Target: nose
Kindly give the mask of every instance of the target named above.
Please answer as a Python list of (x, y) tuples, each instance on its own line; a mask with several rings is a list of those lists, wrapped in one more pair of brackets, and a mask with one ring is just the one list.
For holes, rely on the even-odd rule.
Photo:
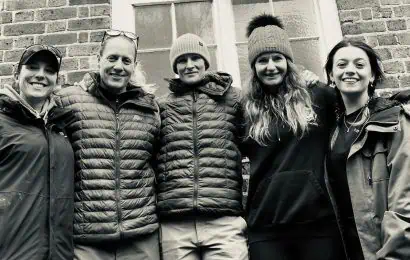
[(191, 57), (187, 58), (186, 67), (189, 68), (193, 68), (194, 66), (194, 64), (191, 58), (189, 58)]
[(113, 69), (116, 70), (123, 70), (123, 64), (121, 60), (119, 58), (114, 64)]
[(45, 77), (45, 68), (40, 68), (36, 71), (35, 78), (38, 79), (44, 79)]
[(275, 64), (271, 58), (270, 58), (267, 64), (267, 70), (274, 70), (276, 68)]
[(349, 63), (345, 68), (345, 73), (349, 75), (351, 75), (355, 73), (356, 72), (355, 67), (354, 65)]

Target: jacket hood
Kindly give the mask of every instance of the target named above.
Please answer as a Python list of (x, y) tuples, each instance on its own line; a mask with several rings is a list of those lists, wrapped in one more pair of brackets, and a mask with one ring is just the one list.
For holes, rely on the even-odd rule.
[[(123, 93), (119, 94), (120, 98), (124, 98), (128, 102), (134, 103), (139, 106), (144, 107), (158, 112), (157, 104), (156, 106), (153, 95), (146, 92), (142, 87), (129, 83), (127, 87), (127, 91)], [(108, 98), (102, 93), (105, 91), (101, 91), (100, 82), (100, 77), (99, 73), (93, 72), (84, 75), (83, 79), (78, 84), (81, 88), (94, 95), (103, 96), (104, 98)]]
[(2, 103), (6, 102), (11, 107), (15, 107), (20, 106), (24, 108), (28, 113), (36, 118), (46, 118), (49, 110), (56, 105), (55, 104), (55, 103), (49, 99), (47, 99), (42, 108), (41, 112), (39, 113), (25, 100), (21, 97), (17, 91), (11, 86), (6, 84), (3, 88), (0, 89), (0, 98), (2, 99)]
[(392, 122), (398, 123), (399, 119), (399, 115), (402, 110), (401, 104), (398, 100), (379, 97), (380, 98), (375, 98), (370, 100), (369, 105), (370, 114), (369, 123), (394, 123)]
[(223, 96), (226, 92), (231, 86), (233, 80), (231, 75), (227, 73), (221, 72), (217, 72), (207, 71), (201, 81), (194, 85), (189, 85), (185, 84), (179, 79), (166, 79), (169, 83), (169, 88), (172, 92), (177, 93), (182, 93), (190, 91), (194, 88), (200, 91), (213, 96)]
[(57, 107), (55, 102), (52, 98), (47, 99), (43, 107), (41, 112), (39, 113), (33, 108), (9, 85), (4, 85), (4, 87), (0, 89), (0, 110), (14, 117), (22, 117), (34, 120), (37, 119), (42, 119), (46, 125), (48, 123), (56, 125), (60, 129), (61, 129), (72, 120), (71, 112), (67, 109), (59, 108)]

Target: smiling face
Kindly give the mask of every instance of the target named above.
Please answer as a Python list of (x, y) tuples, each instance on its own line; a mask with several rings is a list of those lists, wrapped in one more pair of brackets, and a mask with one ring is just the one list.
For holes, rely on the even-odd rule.
[(22, 65), (20, 71), (15, 77), (18, 83), (20, 90), (20, 96), (28, 102), (32, 107), (36, 109), (40, 104), (40, 109), (44, 102), (50, 95), (56, 86), (57, 82), (57, 72), (55, 68), (52, 64), (54, 58), (49, 55), (36, 54), (24, 65)]
[(365, 51), (359, 48), (351, 46), (347, 46), (339, 49), (334, 56), (332, 69), (330, 75), (331, 80), (334, 81), (341, 94), (345, 96), (358, 95), (360, 96), (367, 95), (369, 83), (374, 81), (374, 77), (369, 59)]
[(99, 70), (101, 78), (102, 87), (114, 93), (121, 93), (125, 91), (128, 84), (131, 76), (134, 71), (135, 67), (135, 54), (136, 56), (135, 44), (130, 40), (122, 36), (118, 36), (116, 37), (108, 38), (104, 43), (105, 45), (100, 57), (99, 58)]
[(287, 61), (285, 56), (280, 53), (274, 52), (265, 53), (257, 57), (254, 65), (256, 74), (258, 78), (265, 86), (270, 87), (276, 87), (282, 84), (285, 78), (287, 71)]
[(196, 54), (185, 54), (177, 58), (176, 62), (176, 66), (179, 77), (182, 82), (189, 85), (198, 83), (204, 76), (206, 70), (206, 66), (205, 61), (200, 55)]

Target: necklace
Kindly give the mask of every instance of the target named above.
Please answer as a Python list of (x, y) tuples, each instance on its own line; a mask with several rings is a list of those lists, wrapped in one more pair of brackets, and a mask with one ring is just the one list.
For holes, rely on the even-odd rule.
[[(348, 133), (353, 125), (356, 123), (359, 117), (363, 112), (365, 108), (368, 105), (365, 105), (365, 106), (361, 108), (360, 112), (358, 113), (356, 117), (352, 123), (349, 122), (350, 126), (347, 125), (346, 114), (344, 115), (343, 120), (344, 124), (346, 128), (346, 132)], [(359, 130), (355, 129), (353, 130), (357, 131)]]

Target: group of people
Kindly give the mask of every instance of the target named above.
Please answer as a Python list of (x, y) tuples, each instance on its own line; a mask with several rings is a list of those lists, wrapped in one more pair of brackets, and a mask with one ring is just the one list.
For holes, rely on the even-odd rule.
[[(145, 91), (143, 82), (134, 80), (137, 57), (138, 36), (129, 32), (108, 30), (104, 35), (98, 57), (99, 71), (85, 75), (82, 81), (70, 87), (58, 89), (57, 80), (63, 54), (56, 48), (46, 45), (32, 45), (24, 51), (16, 69), (14, 85), (0, 87), (0, 259), (111, 260), (117, 259), (160, 260), (255, 260), (410, 259), (410, 109), (401, 99), (375, 97), (375, 88), (383, 79), (383, 73), (377, 53), (365, 43), (349, 40), (340, 41), (329, 53), (325, 68), (328, 84), (310, 81), (296, 66), (288, 36), (279, 18), (264, 14), (253, 18), (248, 25), (248, 56), (251, 73), (248, 83), (240, 89), (232, 86), (232, 77), (227, 73), (209, 71), (210, 55), (206, 43), (196, 34), (183, 34), (173, 43), (170, 53), (170, 66), (178, 77), (168, 80), (170, 93), (158, 99)], [(242, 159), (245, 155), (250, 160), (250, 179), (246, 208), (242, 204)]]

